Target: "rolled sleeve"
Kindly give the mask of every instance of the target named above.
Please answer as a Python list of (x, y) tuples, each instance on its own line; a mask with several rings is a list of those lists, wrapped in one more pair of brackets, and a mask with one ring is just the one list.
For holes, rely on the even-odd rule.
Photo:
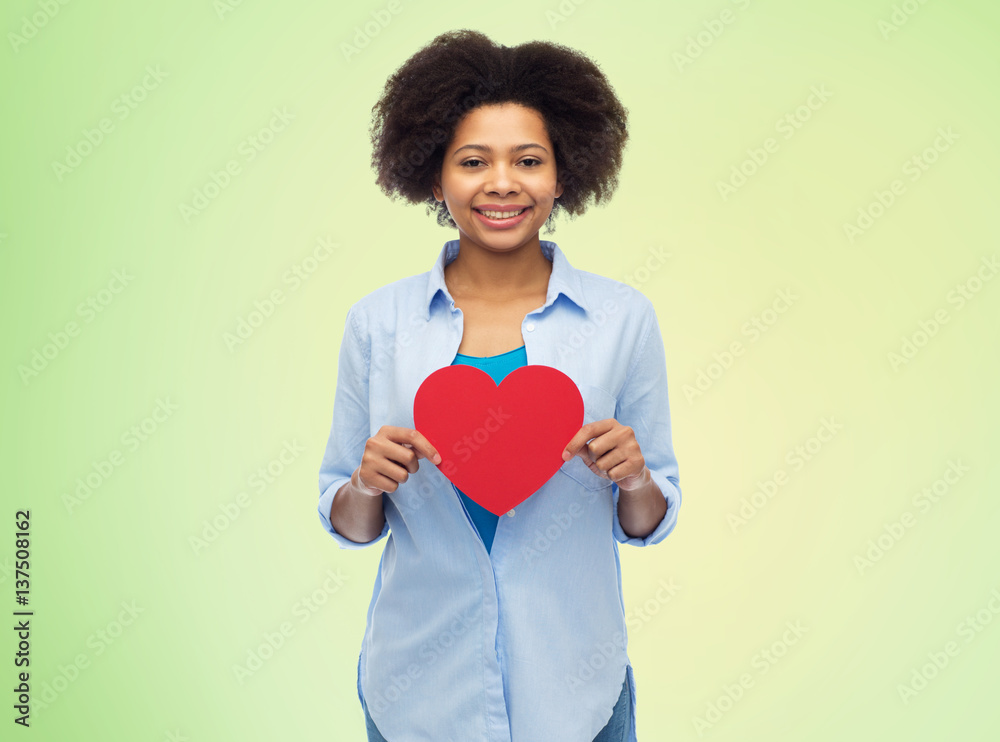
[(652, 477), (666, 500), (666, 512), (654, 530), (644, 538), (629, 537), (622, 528), (618, 514), (619, 487), (613, 484), (613, 532), (617, 542), (638, 546), (654, 545), (670, 534), (676, 525), (681, 499), (678, 464), (673, 450), (664, 347), (654, 307), (644, 296), (642, 302), (647, 314), (644, 335), (618, 398), (615, 418), (622, 424), (632, 428)]
[(369, 382), (370, 354), (359, 330), (356, 309), (352, 306), (347, 315), (339, 356), (332, 425), (319, 473), (319, 490), (318, 515), (323, 526), (344, 549), (360, 549), (374, 544), (388, 535), (389, 527), (387, 521), (380, 534), (373, 540), (363, 543), (352, 541), (336, 531), (330, 520), (330, 511), (336, 494), (343, 485), (349, 482), (354, 471), (361, 462), (366, 441), (370, 437), (369, 406)]

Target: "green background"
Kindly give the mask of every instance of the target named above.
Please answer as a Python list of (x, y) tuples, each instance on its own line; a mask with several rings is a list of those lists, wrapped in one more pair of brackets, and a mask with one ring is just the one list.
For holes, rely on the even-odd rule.
[[(455, 2), (341, 5), (302, 2), (54, 3), (6, 2), (0, 66), (4, 118), (0, 253), (3, 300), (2, 387), (5, 520), (0, 576), (1, 603), (14, 609), (14, 510), (31, 509), (31, 693), (49, 701), (19, 734), (45, 740), (364, 740), (364, 724), (355, 689), (357, 657), (381, 548), (341, 551), (317, 521), (317, 474), (329, 431), (344, 317), (351, 304), (383, 284), (430, 269), (445, 240), (457, 238), (416, 207), (390, 201), (375, 187), (366, 127), (384, 81), (408, 56), (446, 29), (474, 28), (507, 45), (545, 38), (584, 51), (600, 64), (629, 110), (631, 134), (615, 199), (541, 237), (557, 242), (573, 266), (630, 283), (654, 301), (664, 339), (684, 506), (675, 532), (656, 548), (620, 550), (642, 740), (995, 739), (1000, 626), (997, 385), (1000, 284), (981, 261), (997, 255), (999, 8), (986, 0), (822, 3), (775, 1), (516, 3), (488, 9)], [(276, 289), (284, 299), (244, 343), (228, 346), (226, 336)], [(194, 216), (180, 210), (232, 159), (240, 171)], [(285, 625), (286, 637), (255, 673), (233, 672)], [(285, 274), (306, 264), (322, 238), (337, 245), (298, 287)], [(250, 161), (246, 144), (271, 126), (274, 108), (291, 118)], [(343, 51), (378, 12), (391, 20), (354, 55)], [(75, 501), (78, 483), (115, 456), (112, 473)], [(3, 687), (13, 688), (15, 634), (6, 632)], [(930, 500), (923, 496), (954, 462), (964, 471)], [(900, 690), (917, 672), (932, 676), (912, 698)], [(86, 135), (106, 117), (111, 127), (88, 152)], [(724, 195), (719, 186), (740, 167), (751, 175)], [(643, 268), (655, 249), (670, 253), (652, 272)], [(216, 516), (227, 528), (198, 545)], [(671, 580), (678, 589), (668, 603), (655, 596)], [(878, 218), (854, 235), (861, 209)], [(825, 418), (841, 428), (813, 441)], [(777, 475), (773, 497), (752, 496)], [(881, 538), (887, 551), (859, 563)], [(876, 204), (900, 180), (888, 209)], [(3, 725), (14, 726), (9, 691)], [(937, 652), (949, 663), (925, 669)]]

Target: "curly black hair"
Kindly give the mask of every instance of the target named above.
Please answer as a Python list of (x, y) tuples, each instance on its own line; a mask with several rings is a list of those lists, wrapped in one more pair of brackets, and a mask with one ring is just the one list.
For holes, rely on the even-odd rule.
[(436, 212), (439, 225), (457, 228), (444, 203), (435, 200), (431, 187), (458, 124), (466, 113), (481, 106), (515, 102), (541, 113), (554, 150), (558, 178), (565, 188), (545, 224), (548, 232), (554, 231), (553, 219), (562, 211), (572, 217), (584, 213), (592, 198), (595, 205), (607, 201), (617, 188), (627, 133), (627, 111), (598, 65), (582, 53), (554, 42), (531, 41), (512, 47), (497, 44), (480, 32), (465, 29), (443, 32), (409, 58), (387, 81), (373, 112), (370, 134), (373, 147), (371, 166), (377, 173), (376, 184), (393, 200), (401, 197), (411, 204), (427, 203), (427, 213)]

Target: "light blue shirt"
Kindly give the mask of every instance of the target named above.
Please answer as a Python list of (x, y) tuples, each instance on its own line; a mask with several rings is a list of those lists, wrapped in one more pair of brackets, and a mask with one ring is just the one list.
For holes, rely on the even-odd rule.
[[(520, 326), (528, 363), (556, 367), (576, 382), (584, 401), (584, 423), (612, 417), (633, 429), (646, 463), (668, 504), (664, 518), (646, 538), (628, 538), (617, 517), (618, 487), (574, 456), (528, 499), (500, 518), (489, 554), (448, 481), (427, 458), (394, 492), (382, 495), (386, 524), (377, 538), (362, 545), (334, 530), (328, 518), (334, 496), (360, 464), (366, 441), (384, 425), (413, 428), (413, 401), (418, 387), (429, 374), (453, 362), (463, 336), (463, 318), (444, 282), (444, 266), (458, 255), (459, 240), (446, 241), (432, 270), (385, 285), (356, 302), (348, 311), (340, 350), (331, 431), (319, 473), (319, 519), (341, 548), (361, 549), (386, 539), (374, 586), (358, 663), (358, 690), (383, 736), (396, 742), (459, 740), (463, 742), (536, 742), (540, 740), (592, 740), (608, 721), (630, 667), (618, 545), (648, 546), (661, 542), (675, 527), (681, 496), (672, 442), (664, 348), (655, 310), (645, 295), (622, 282), (573, 268), (555, 243), (541, 240), (541, 250), (553, 264), (544, 305), (526, 314)], [(628, 739), (635, 742), (635, 682), (630, 677), (633, 726)]]

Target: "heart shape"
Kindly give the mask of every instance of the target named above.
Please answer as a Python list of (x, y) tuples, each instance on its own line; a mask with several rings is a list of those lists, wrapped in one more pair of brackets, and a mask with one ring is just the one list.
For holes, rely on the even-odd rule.
[(466, 365), (446, 366), (432, 373), (422, 382), (415, 395), (413, 413), (415, 428), (429, 440), (443, 459), (437, 467), (456, 487), (494, 515), (501, 515), (530, 497), (563, 465), (562, 450), (583, 425), (584, 405), (579, 389), (569, 376), (552, 367), (537, 364), (519, 367), (507, 374), (498, 387), (489, 374), (478, 368)]

